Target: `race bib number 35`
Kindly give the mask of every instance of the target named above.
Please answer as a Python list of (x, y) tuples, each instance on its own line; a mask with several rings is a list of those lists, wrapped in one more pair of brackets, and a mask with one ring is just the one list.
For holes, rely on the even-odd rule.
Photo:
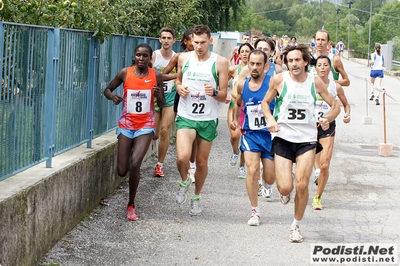
[(309, 110), (305, 109), (289, 108), (287, 110), (287, 123), (308, 123), (309, 119), (309, 117), (308, 117), (310, 114)]
[(137, 90), (129, 90), (128, 88), (127, 95), (127, 112), (133, 114), (144, 114), (150, 112), (151, 96), (151, 91), (149, 90), (143, 90), (145, 91)]

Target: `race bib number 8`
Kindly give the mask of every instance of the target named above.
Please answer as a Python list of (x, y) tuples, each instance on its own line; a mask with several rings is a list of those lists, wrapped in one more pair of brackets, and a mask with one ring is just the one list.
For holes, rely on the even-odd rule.
[(261, 105), (258, 105), (254, 106), (246, 106), (248, 119), (249, 128), (252, 130), (259, 130), (265, 128), (267, 125), (266, 120), (263, 114), (261, 109)]
[(128, 88), (127, 95), (128, 95), (127, 100), (127, 112), (133, 114), (144, 114), (150, 112), (150, 107), (151, 103), (150, 98), (151, 100), (151, 91), (149, 90), (142, 91), (136, 90), (129, 90)]

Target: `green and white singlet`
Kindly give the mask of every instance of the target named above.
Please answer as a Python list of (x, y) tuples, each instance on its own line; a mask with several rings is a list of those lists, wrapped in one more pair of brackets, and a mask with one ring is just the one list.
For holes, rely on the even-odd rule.
[[(175, 84), (175, 80), (172, 80), (168, 81), (164, 81), (163, 84), (164, 94), (166, 101), (166, 105), (164, 106), (172, 106), (175, 96), (176, 91)], [(159, 49), (154, 51), (156, 56), (156, 58), (153, 67), (156, 71), (163, 73), (165, 67), (169, 64), (170, 60), (165, 59), (162, 55)], [(174, 68), (171, 72), (172, 74), (176, 73), (176, 69)], [(175, 53), (173, 50), (173, 55), (175, 55)]]
[(185, 97), (180, 97), (178, 108), (178, 115), (191, 120), (198, 121), (206, 121), (213, 120), (218, 118), (218, 101), (211, 96), (205, 95), (204, 84), (210, 84), (215, 89), (219, 86), (216, 65), (218, 55), (212, 52), (209, 58), (203, 62), (199, 62), (195, 57), (195, 52), (192, 51), (188, 53), (188, 59), (182, 69), (182, 83), (184, 86), (188, 86), (189, 94)]
[[(336, 71), (333, 65), (333, 58), (334, 54), (329, 54), (328, 56), (330, 60), (330, 62), (331, 70), (329, 74), (329, 78), (335, 80), (339, 80), (340, 78), (340, 73)], [(310, 73), (316, 76), (317, 74), (315, 67), (316, 66), (310, 66), (309, 69), (309, 73)], [(318, 58), (315, 56), (314, 56), (314, 57)]]
[(273, 135), (281, 138), (293, 143), (300, 143), (317, 141), (317, 136), (316, 119), (314, 115), (315, 105), (317, 98), (317, 94), (315, 90), (314, 77), (311, 73), (308, 73), (307, 79), (302, 83), (298, 83), (292, 80), (290, 76), (290, 72), (283, 72), (283, 86), (281, 94), (276, 99), (276, 103), (274, 111), (274, 117), (277, 122), (279, 127), (279, 131)]

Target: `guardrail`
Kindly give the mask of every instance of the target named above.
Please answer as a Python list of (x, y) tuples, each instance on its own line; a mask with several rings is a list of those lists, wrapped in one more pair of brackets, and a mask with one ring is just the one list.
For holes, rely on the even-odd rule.
[[(52, 157), (86, 142), (89, 149), (93, 139), (115, 128), (122, 108), (107, 100), (103, 94), (104, 89), (122, 67), (131, 66), (135, 47), (140, 43), (146, 42), (155, 50), (161, 46), (157, 38), (137, 36), (112, 35), (102, 43), (95, 39), (92, 32), (4, 22), (0, 22), (0, 73), (1, 77), (0, 102), (0, 181), (45, 160), (47, 168), (52, 166)], [(180, 51), (179, 42), (175, 42), (174, 51)], [(122, 85), (117, 92), (121, 93)]]
[(400, 61), (396, 61), (392, 60), (392, 65), (395, 66), (400, 67)]

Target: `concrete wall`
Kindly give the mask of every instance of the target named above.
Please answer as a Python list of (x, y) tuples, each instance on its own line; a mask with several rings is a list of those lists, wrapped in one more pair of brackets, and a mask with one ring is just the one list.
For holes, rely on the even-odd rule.
[(215, 37), (217, 36), (212, 36), (213, 38), (213, 52), (225, 57), (225, 58), (229, 59), (231, 53), (233, 49), (233, 48), (237, 46), (237, 41), (234, 39), (219, 39)]
[[(45, 168), (45, 163), (40, 164), (25, 171), (0, 182), (0, 266), (12, 266), (33, 265), (57, 242), (78, 223), (86, 214), (91, 212), (99, 203), (101, 198), (106, 198), (124, 179), (116, 175), (117, 159), (117, 143), (115, 130), (93, 140), (93, 149), (87, 149), (86, 144), (57, 156), (53, 158), (53, 168)], [(153, 141), (147, 153), (146, 159), (156, 151), (157, 143)]]

